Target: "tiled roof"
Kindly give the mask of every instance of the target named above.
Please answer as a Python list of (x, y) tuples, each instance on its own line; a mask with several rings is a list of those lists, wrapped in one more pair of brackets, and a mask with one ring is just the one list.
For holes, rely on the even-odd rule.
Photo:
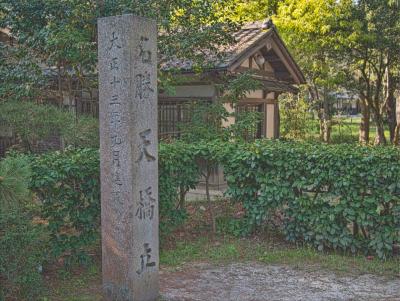
[(285, 92), (298, 93), (299, 91), (300, 90), (296, 87), (286, 82), (275, 80), (267, 80), (265, 79), (261, 81), (265, 89), (272, 92)]
[(226, 59), (225, 64), (228, 65), (234, 61), (239, 55), (245, 51), (252, 45), (267, 35), (271, 30), (272, 23), (268, 21), (258, 21), (245, 24), (240, 30), (233, 34), (234, 40), (235, 38), (236, 43), (230, 46), (223, 50), (227, 55)]
[[(223, 45), (219, 47), (219, 54), (218, 58), (215, 54), (210, 54), (205, 58), (206, 64), (210, 64), (214, 68), (218, 69), (227, 67), (234, 62), (236, 58), (256, 42), (264, 37), (271, 31), (272, 23), (268, 20), (266, 21), (258, 21), (244, 24), (237, 32), (233, 33), (234, 43), (229, 45)], [(191, 70), (193, 66), (193, 61), (187, 60), (172, 58), (163, 63), (161, 67), (164, 69), (176, 68), (182, 70)]]

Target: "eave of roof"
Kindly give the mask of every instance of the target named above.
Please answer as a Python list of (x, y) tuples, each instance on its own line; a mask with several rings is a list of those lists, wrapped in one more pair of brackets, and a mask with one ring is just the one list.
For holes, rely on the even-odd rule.
[(275, 35), (274, 35), (280, 42), (281, 43), (277, 43), (280, 48), (281, 46), (281, 50), (283, 50), (288, 57), (289, 58), (289, 62), (292, 63), (294, 68), (293, 69), (297, 74), (300, 80), (300, 84), (304, 84), (306, 83), (306, 79), (303, 73), (295, 60), (288, 49), (287, 48), (284, 42), (278, 33), (278, 32), (274, 25), (273, 31), (274, 29)]
[(259, 81), (263, 82), (262, 83), (265, 90), (272, 92), (289, 92), (297, 94), (299, 91), (299, 89), (291, 84), (285, 82), (273, 80), (268, 80), (264, 79)]
[[(288, 50), (275, 27), (270, 21), (258, 21), (245, 24), (241, 29), (233, 34), (236, 41), (234, 44), (221, 47), (219, 52), (224, 53), (223, 59), (217, 59), (211, 55), (205, 59), (208, 66), (203, 68), (203, 72), (212, 71), (233, 71), (238, 64), (248, 56), (255, 49), (260, 48), (264, 45), (264, 41), (269, 37), (273, 38), (277, 46), (285, 57), (286, 61), (296, 78), (295, 80), (297, 84), (303, 84), (307, 82), (300, 68)], [(162, 69), (167, 70), (176, 69), (179, 73), (190, 74), (196, 73), (193, 70), (193, 62), (189, 60), (172, 59), (161, 66)]]
[[(265, 38), (271, 30), (271, 28), (263, 29), (263, 22), (259, 21), (256, 22), (248, 23), (232, 35), (236, 42), (229, 45), (221, 45), (218, 50), (218, 52), (223, 54), (223, 57), (216, 57), (215, 54), (211, 53), (206, 56), (203, 70), (223, 70), (227, 69), (244, 53), (245, 53), (254, 45)], [(193, 61), (177, 58), (173, 58), (171, 59), (167, 59), (162, 65), (162, 69), (166, 70), (173, 69), (179, 70), (181, 72), (185, 72), (192, 73), (193, 67)]]

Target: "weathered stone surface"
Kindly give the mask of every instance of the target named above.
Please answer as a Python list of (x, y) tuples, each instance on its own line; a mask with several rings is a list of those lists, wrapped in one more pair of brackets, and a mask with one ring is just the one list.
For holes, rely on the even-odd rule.
[(102, 254), (103, 292), (107, 301), (145, 301), (156, 300), (158, 296), (158, 267), (159, 263), (158, 220), (158, 195), (157, 106), (156, 40), (157, 30), (155, 21), (130, 15), (102, 18), (98, 20), (100, 118), (101, 184)]

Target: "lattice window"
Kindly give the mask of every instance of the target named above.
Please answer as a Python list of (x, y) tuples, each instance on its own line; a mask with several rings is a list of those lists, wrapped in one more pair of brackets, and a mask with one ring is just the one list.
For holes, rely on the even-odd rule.
[(179, 138), (182, 130), (181, 130), (185, 123), (189, 123), (191, 121), (193, 101), (187, 100), (172, 100), (164, 101), (160, 100), (158, 106), (158, 117), (159, 138), (163, 140), (167, 140), (177, 138)]
[[(264, 104), (242, 104), (237, 106), (237, 111), (238, 113), (251, 112), (257, 112), (261, 114), (261, 120), (253, 130), (247, 131), (246, 136), (246, 140), (251, 140), (258, 139), (264, 137), (264, 129), (265, 111)], [(240, 119), (240, 115), (239, 113), (239, 117)]]

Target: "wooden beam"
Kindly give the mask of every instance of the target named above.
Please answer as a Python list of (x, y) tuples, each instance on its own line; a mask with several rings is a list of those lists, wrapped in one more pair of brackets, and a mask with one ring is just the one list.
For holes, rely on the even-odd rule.
[(299, 83), (303, 80), (303, 75), (301, 71), (292, 57), (284, 44), (283, 40), (280, 38), (278, 34), (277, 34), (272, 37), (272, 39), (275, 43), (272, 44), (272, 48), (277, 55), (282, 58), (282, 62), (290, 73), (295, 81)]
[(245, 67), (241, 67), (241, 66), (237, 68), (236, 71), (241, 72), (255, 72), (253, 73), (262, 76), (275, 78), (276, 77), (274, 72), (264, 71), (266, 70), (253, 69)]
[(278, 77), (285, 77), (290, 76), (292, 75), (288, 72), (284, 71), (278, 71), (274, 73), (276, 74), (275, 75)]
[(203, 101), (207, 101), (211, 102), (213, 99), (210, 97), (178, 97), (170, 96), (172, 97), (166, 96), (160, 96), (159, 94), (158, 99), (158, 101), (167, 101), (165, 102), (172, 101), (197, 101), (195, 100)]
[(241, 63), (245, 58), (251, 56), (262, 48), (266, 46), (265, 43), (265, 39), (272, 34), (273, 30), (270, 30), (264, 33), (251, 47), (236, 57), (234, 61), (228, 69), (230, 71), (234, 71)]
[(279, 107), (278, 103), (275, 103), (274, 112), (274, 139), (279, 139), (280, 135), (280, 116)]
[(270, 99), (252, 98), (244, 98), (246, 99), (241, 99), (239, 102), (239, 104), (275, 104), (278, 102), (274, 99)]
[(280, 61), (282, 60), (278, 57), (268, 57), (267, 55), (266, 60), (270, 63), (282, 62)]

